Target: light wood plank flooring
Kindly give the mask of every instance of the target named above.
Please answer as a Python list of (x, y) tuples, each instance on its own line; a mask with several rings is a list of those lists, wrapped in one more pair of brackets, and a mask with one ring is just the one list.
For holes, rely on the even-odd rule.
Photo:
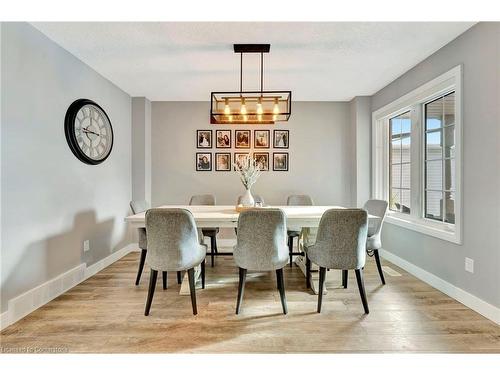
[(34, 348), (42, 351), (50, 347), (61, 351), (98, 353), (135, 352), (207, 352), (214, 353), (255, 352), (259, 353), (342, 352), (500, 352), (500, 329), (497, 325), (393, 265), (383, 262), (399, 272), (401, 276), (386, 275), (387, 285), (381, 286), (373, 259), (368, 258), (364, 277), (371, 314), (364, 315), (353, 272), (350, 273), (348, 290), (331, 288), (323, 300), (323, 313), (316, 314), (317, 296), (306, 290), (304, 277), (296, 266), (284, 270), (289, 313), (286, 317), (282, 314), (274, 273), (249, 273), (241, 313), (238, 317), (234, 314), (237, 291), (237, 270), (231, 257), (218, 257), (215, 268), (207, 267), (207, 290), (197, 290), (198, 316), (192, 316), (189, 296), (180, 296), (175, 273), (169, 274), (169, 289), (162, 290), (160, 276), (149, 318), (143, 315), (149, 277), (147, 265), (139, 287), (133, 286), (140, 253), (132, 253), (1, 332), (0, 345), (4, 353), (16, 348)]

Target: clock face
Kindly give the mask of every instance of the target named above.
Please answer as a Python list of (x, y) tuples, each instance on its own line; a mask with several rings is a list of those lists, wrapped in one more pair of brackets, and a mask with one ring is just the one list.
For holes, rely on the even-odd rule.
[(98, 164), (104, 161), (109, 155), (112, 149), (113, 141), (113, 132), (110, 120), (102, 108), (92, 101), (85, 99), (81, 99), (76, 101), (70, 106), (66, 115), (65, 126), (66, 137), (71, 149), (77, 158), (88, 164)]

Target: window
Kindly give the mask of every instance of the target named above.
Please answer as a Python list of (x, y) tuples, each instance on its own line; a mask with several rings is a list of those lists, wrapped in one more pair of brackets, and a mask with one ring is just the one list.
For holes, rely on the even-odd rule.
[(430, 235), (457, 243), (461, 243), (461, 118), (461, 66), (458, 66), (373, 113), (373, 150), (372, 194), (375, 198), (389, 200), (388, 222)]

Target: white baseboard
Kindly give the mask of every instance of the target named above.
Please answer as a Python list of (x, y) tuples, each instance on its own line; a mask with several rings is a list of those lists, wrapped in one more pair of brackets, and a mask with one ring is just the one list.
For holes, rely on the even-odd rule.
[(404, 270), (454, 299), (482, 315), (500, 326), (500, 309), (490, 304), (454, 285), (419, 267), (409, 262), (386, 250), (381, 249), (381, 256)]
[(14, 323), (62, 294), (128, 254), (133, 251), (138, 249), (137, 244), (130, 244), (99, 261), (87, 267), (84, 263), (79, 265), (36, 287), (8, 301), (8, 307), (7, 311), (1, 314), (0, 329), (1, 330)]

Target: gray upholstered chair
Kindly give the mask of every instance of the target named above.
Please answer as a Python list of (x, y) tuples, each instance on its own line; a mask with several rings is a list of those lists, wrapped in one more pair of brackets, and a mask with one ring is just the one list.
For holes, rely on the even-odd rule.
[[(310, 206), (314, 205), (312, 198), (308, 195), (290, 195), (287, 199), (287, 206)], [(300, 252), (294, 253), (293, 250), (293, 244), (294, 238), (300, 236), (301, 228), (288, 228), (287, 233), (288, 237), (289, 255), (289, 264), (291, 268), (293, 264), (293, 255), (304, 255)]]
[[(219, 231), (219, 228), (202, 228), (202, 232), (204, 236), (210, 237), (211, 247), (211, 266), (214, 267), (214, 259), (215, 255), (218, 251), (217, 246), (216, 236)], [(215, 196), (210, 194), (205, 194), (201, 195), (195, 195), (190, 198), (189, 205), (215, 205), (216, 201)]]
[(288, 258), (288, 248), (286, 245), (286, 226), (285, 215), (283, 211), (279, 209), (250, 209), (239, 214), (238, 227), (237, 243), (234, 249), (234, 258), (235, 262), (239, 268), (239, 284), (237, 301), (236, 314), (240, 312), (244, 289), (247, 270), (260, 271), (276, 271), (277, 281), (277, 285), (280, 295), (284, 315), (287, 314), (287, 308), (283, 275), (283, 267), (287, 264)]
[(156, 208), (146, 211), (146, 228), (148, 239), (148, 249), (146, 261), (151, 268), (149, 288), (145, 311), (145, 316), (149, 315), (151, 305), (154, 293), (158, 271), (162, 271), (163, 279), (163, 288), (167, 289), (167, 272), (174, 271), (183, 271), (187, 269), (190, 289), (193, 314), (197, 315), (194, 273), (194, 268), (201, 264), (202, 289), (205, 287), (205, 261), (207, 246), (199, 243), (198, 233), (192, 213), (186, 209), (168, 208)]
[[(307, 267), (309, 271), (311, 261), (320, 267), (319, 274), (320, 275), (317, 313), (321, 312), (321, 309), (326, 269), (333, 269), (344, 270), (355, 269), (357, 281), (365, 313), (369, 313), (364, 287), (363, 276), (363, 270), (366, 258), (366, 253), (365, 249), (368, 229), (368, 215), (366, 211), (361, 209), (330, 209), (325, 212), (322, 217), (319, 225), (315, 245), (305, 245), (306, 256), (308, 261)], [(308, 272), (308, 277), (310, 277), (310, 272)]]
[(385, 286), (385, 279), (383, 273), (379, 252), (379, 250), (382, 246), (381, 241), (381, 232), (387, 211), (388, 206), (388, 202), (383, 200), (368, 200), (363, 207), (370, 215), (377, 216), (377, 219), (372, 219), (369, 221), (368, 232), (368, 236), (366, 246), (367, 253), (370, 257), (374, 256), (376, 261), (377, 268), (382, 282)]

